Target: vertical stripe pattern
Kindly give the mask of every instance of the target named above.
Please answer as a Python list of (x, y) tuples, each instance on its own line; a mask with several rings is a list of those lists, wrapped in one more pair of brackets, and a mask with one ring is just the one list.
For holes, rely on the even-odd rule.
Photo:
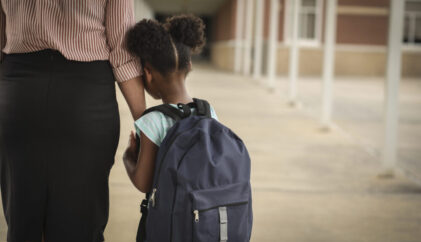
[(130, 55), (123, 46), (125, 32), (134, 24), (133, 0), (57, 0), (53, 1), (47, 0), (1, 0), (0, 19), (0, 47), (3, 52), (8, 54), (15, 53), (25, 53), (48, 49), (54, 49), (60, 51), (67, 59), (72, 60), (86, 62), (98, 60), (109, 60), (112, 66), (116, 80), (120, 82), (131, 79), (140, 75), (141, 70), (139, 61)]

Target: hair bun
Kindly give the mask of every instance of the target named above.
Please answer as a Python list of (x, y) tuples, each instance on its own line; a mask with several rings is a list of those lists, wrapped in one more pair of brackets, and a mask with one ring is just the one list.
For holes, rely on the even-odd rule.
[(172, 37), (174, 41), (182, 43), (187, 46), (191, 48), (195, 52), (199, 51), (204, 46), (205, 42), (204, 30), (205, 26), (201, 19), (193, 15), (178, 15), (180, 16), (175, 16), (167, 19), (165, 25), (168, 31)]
[(134, 53), (139, 56), (145, 57), (155, 50), (165, 49), (165, 46), (167, 46), (169, 41), (169, 37), (167, 32), (164, 26), (155, 20), (143, 19), (135, 25), (127, 32), (126, 37), (126, 47), (130, 53)]

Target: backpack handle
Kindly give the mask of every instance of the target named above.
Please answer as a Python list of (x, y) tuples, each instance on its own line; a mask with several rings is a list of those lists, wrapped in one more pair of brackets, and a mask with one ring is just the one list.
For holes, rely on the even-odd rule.
[(197, 114), (201, 116), (206, 116), (207, 118), (211, 118), (211, 113), (210, 104), (205, 100), (194, 98), (193, 99), (194, 102), (193, 102), (196, 106), (197, 110)]

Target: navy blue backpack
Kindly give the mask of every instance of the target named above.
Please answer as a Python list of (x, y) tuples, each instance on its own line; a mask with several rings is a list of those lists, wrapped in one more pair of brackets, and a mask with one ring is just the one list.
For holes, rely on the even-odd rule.
[[(146, 110), (144, 114), (154, 111), (159, 111), (176, 120), (175, 125), (169, 130), (160, 147), (157, 155), (152, 190), (142, 202), (141, 207), (142, 216), (137, 236), (137, 241), (153, 242), (199, 242), (220, 242), (224, 241), (235, 242), (244, 242), (250, 240), (253, 220), (250, 179), (250, 158), (246, 148), (241, 139), (229, 129), (211, 117), (209, 104), (205, 100), (195, 99), (193, 103), (186, 104), (179, 104), (177, 109), (167, 104), (156, 106)], [(191, 115), (190, 107), (195, 107), (196, 111)]]

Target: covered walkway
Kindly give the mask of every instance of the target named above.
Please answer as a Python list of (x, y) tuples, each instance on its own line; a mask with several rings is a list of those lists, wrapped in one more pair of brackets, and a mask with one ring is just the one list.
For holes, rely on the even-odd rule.
[[(189, 89), (193, 95), (207, 99), (213, 104), (221, 121), (235, 131), (245, 142), (252, 158), (252, 179), (255, 221), (252, 242), (275, 241), (418, 241), (421, 237), (421, 215), (418, 210), (421, 203), (421, 186), (414, 181), (398, 174), (394, 179), (379, 179), (378, 175), (382, 169), (377, 136), (382, 134), (381, 122), (383, 85), (381, 80), (339, 80), (336, 84), (336, 103), (335, 110), (339, 126), (327, 133), (320, 130), (318, 119), (320, 80), (300, 80), (302, 103), (296, 108), (291, 108), (284, 97), (287, 80), (277, 80), (278, 92), (269, 94), (266, 89), (252, 80), (232, 73), (221, 72), (206, 66), (196, 67), (188, 79)], [(133, 242), (139, 217), (138, 208), (142, 195), (134, 189), (126, 175), (121, 159), (132, 122), (128, 109), (120, 95), (120, 108), (122, 124), (120, 145), (110, 181), (111, 198), (110, 221), (106, 231), (107, 242)], [(419, 81), (402, 81), (402, 114), (400, 130), (400, 167), (404, 165), (411, 171), (412, 177), (421, 177), (420, 157), (421, 153), (421, 126), (421, 97), (421, 85)], [(157, 104), (148, 98), (148, 105)]]

